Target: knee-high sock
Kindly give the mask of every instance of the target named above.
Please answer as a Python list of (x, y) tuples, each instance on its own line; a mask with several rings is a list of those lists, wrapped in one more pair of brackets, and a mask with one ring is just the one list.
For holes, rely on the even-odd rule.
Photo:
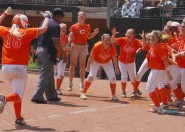
[(123, 91), (125, 94), (126, 90), (126, 83), (121, 82), (122, 89), (122, 93)]
[(92, 83), (86, 80), (84, 84), (83, 93), (85, 94), (89, 88), (91, 84)]
[(162, 101), (159, 89), (157, 88), (156, 87), (155, 91), (157, 94), (159, 101), (159, 102), (163, 102)]
[(138, 87), (136, 86), (136, 82), (132, 82), (134, 92), (137, 92), (138, 91)]
[(149, 94), (149, 95), (153, 102), (156, 107), (160, 107), (160, 103), (158, 99), (157, 93), (155, 91)]
[(22, 102), (19, 95), (15, 93), (12, 93), (6, 96), (6, 101), (9, 102), (13, 102), (14, 108), (14, 110), (16, 118), (21, 118), (21, 110)]
[(15, 102), (20, 101), (20, 96), (19, 95), (15, 93), (12, 93), (6, 96), (6, 102)]
[(179, 89), (179, 93), (180, 93), (182, 97), (185, 97), (185, 93), (182, 91), (182, 88), (177, 88)]
[(111, 84), (110, 85), (112, 95), (115, 95), (116, 89), (116, 84), (109, 83)]
[(178, 100), (183, 100), (182, 91), (181, 93), (181, 88), (175, 88), (177, 89), (173, 90), (173, 92), (175, 96), (177, 99)]
[(138, 90), (140, 82), (140, 81), (135, 81), (135, 86)]
[(22, 101), (21, 100), (13, 103), (14, 105), (14, 109), (17, 120), (18, 119), (22, 117), (21, 114)]
[(167, 103), (167, 92), (166, 88), (163, 88), (159, 90), (160, 92), (161, 97), (162, 101), (162, 102), (165, 106)]
[(60, 88), (63, 78), (61, 79), (57, 78), (56, 81), (56, 88), (57, 90), (60, 89)]

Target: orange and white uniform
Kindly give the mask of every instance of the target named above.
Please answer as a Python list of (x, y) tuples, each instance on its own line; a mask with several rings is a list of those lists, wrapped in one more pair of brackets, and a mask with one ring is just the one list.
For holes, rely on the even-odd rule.
[[(180, 56), (180, 57), (177, 58), (177, 66), (178, 70), (176, 70), (175, 74), (174, 72), (174, 77), (172, 81), (171, 80), (172, 89), (176, 89), (177, 87), (178, 82), (179, 84), (179, 80), (181, 80), (181, 87), (184, 93), (185, 93), (185, 57)], [(183, 39), (179, 41), (177, 45), (178, 47), (178, 53), (184, 52), (185, 50), (185, 40)]]
[[(67, 63), (63, 63), (63, 62), (61, 59), (57, 65), (57, 78), (61, 79), (61, 76), (64, 76), (64, 74), (66, 66)], [(63, 38), (63, 36), (60, 36), (60, 42), (61, 46), (65, 46), (66, 45), (68, 40), (68, 36), (66, 34)], [(66, 51), (64, 51), (65, 56), (67, 56), (68, 52)], [(58, 53), (58, 57), (60, 58), (60, 53)]]
[(104, 50), (103, 47), (103, 43), (100, 41), (96, 43), (92, 49), (91, 54), (92, 57), (93, 55), (94, 61), (90, 66), (90, 71), (88, 76), (87, 79), (90, 77), (91, 77), (95, 78), (97, 74), (99, 67), (101, 66), (104, 70), (107, 75), (110, 82), (110, 83), (115, 84), (116, 82), (116, 78), (113, 65), (112, 61), (112, 57), (117, 55), (116, 47), (113, 45), (112, 44), (108, 50)]
[(89, 34), (90, 34), (91, 28), (89, 24), (80, 25), (77, 23), (73, 25), (72, 25), (69, 31), (74, 33), (74, 37), (72, 41), (72, 49), (70, 53), (71, 53), (71, 55), (79, 56), (79, 54), (82, 55), (88, 55), (88, 46), (87, 42)]
[(1, 36), (3, 40), (2, 55), (2, 71), (5, 78), (10, 84), (11, 86), (13, 83), (13, 92), (16, 93), (22, 98), (23, 95), (26, 82), (27, 74), (27, 67), (29, 59), (29, 54), (31, 42), (32, 39), (37, 38), (38, 34), (38, 29), (36, 28), (32, 28), (20, 29), (20, 33), (21, 32), (23, 36), (21, 37), (17, 37), (11, 34), (10, 35), (9, 28), (2, 26), (0, 26), (0, 36)]
[[(116, 38), (116, 44), (120, 46), (120, 54), (118, 60), (119, 58), (119, 63), (118, 61), (120, 71), (121, 73), (121, 82), (125, 84), (128, 79), (128, 75), (129, 73), (129, 75), (131, 82), (135, 82), (136, 72), (136, 68), (134, 54), (135, 56), (136, 52), (140, 47), (140, 45), (141, 45), (139, 40), (134, 38), (135, 39), (131, 42), (133, 43), (128, 43), (127, 38), (125, 37), (119, 37), (121, 38)], [(126, 73), (128, 72), (128, 74)]]
[(167, 76), (164, 63), (163, 64), (163, 59), (166, 58), (168, 58), (168, 50), (165, 44), (160, 43), (158, 44), (157, 44), (150, 48), (150, 49), (147, 55), (148, 67), (150, 69), (151, 69), (146, 86), (146, 90), (149, 94), (155, 91), (156, 87), (160, 88), (159, 89), (159, 90), (163, 88), (165, 84), (163, 84), (160, 82), (164, 79), (162, 78), (166, 78)]

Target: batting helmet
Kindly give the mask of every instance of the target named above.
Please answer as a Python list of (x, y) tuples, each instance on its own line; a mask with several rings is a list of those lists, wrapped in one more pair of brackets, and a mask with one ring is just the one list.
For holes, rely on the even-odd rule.
[(16, 24), (17, 25), (21, 28), (28, 28), (28, 25), (30, 25), (28, 22), (28, 17), (26, 15), (20, 14), (18, 14), (14, 16), (12, 20), (12, 24)]

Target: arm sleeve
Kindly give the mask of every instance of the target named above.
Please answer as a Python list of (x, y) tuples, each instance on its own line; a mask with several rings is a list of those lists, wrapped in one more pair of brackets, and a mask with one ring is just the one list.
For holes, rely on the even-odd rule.
[(166, 57), (168, 57), (168, 52), (167, 47), (163, 46), (159, 46), (161, 47), (157, 48), (156, 52), (158, 52), (156, 54), (162, 59)]
[(73, 24), (69, 30), (70, 32), (74, 32), (75, 28), (75, 26)]
[(91, 56), (94, 58), (97, 53), (97, 52), (96, 48), (93, 47), (91, 51)]
[(38, 28), (28, 28), (26, 32), (28, 35), (29, 33), (29, 38), (30, 40), (34, 39), (38, 37)]

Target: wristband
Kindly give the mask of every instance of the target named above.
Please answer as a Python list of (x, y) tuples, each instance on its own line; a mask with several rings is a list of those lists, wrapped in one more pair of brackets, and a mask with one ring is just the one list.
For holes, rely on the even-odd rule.
[(51, 16), (50, 15), (46, 15), (45, 18), (49, 18), (50, 20)]

